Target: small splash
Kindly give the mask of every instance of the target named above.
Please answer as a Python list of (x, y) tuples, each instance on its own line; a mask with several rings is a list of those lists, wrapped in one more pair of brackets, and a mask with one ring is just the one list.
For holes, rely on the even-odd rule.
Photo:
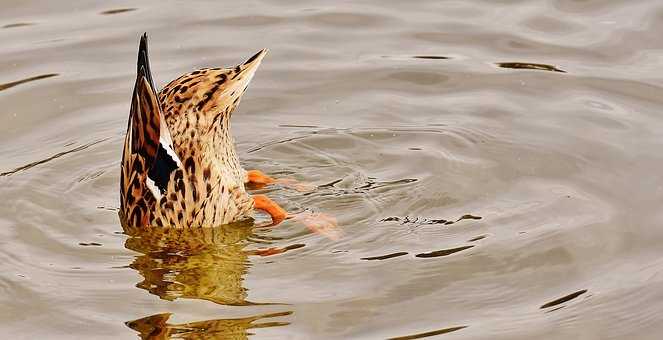
[(22, 22), (20, 23), (15, 23), (9, 24), (2, 26), (3, 29), (14, 28), (30, 26), (36, 25), (33, 23), (26, 22)]
[(129, 12), (137, 10), (137, 8), (121, 8), (119, 9), (113, 9), (104, 11), (99, 14), (103, 15), (111, 15)]
[(416, 339), (449, 333), (457, 331), (469, 327), (467, 326), (455, 326), (457, 327), (452, 327), (421, 333), (414, 334), (410, 335), (388, 338), (388, 340), (407, 340)]
[(397, 257), (403, 256), (408, 254), (408, 252), (398, 252), (394, 253), (380, 256), (369, 257), (361, 258), (361, 260), (384, 260)]
[(18, 85), (37, 80), (44, 79), (57, 76), (60, 75), (57, 73), (52, 73), (48, 74), (45, 74), (27, 78), (3, 84), (0, 84), (0, 91), (2, 91), (13, 87)]
[(583, 290), (578, 291), (565, 296), (557, 299), (550, 302), (546, 303), (539, 308), (543, 309), (555, 306), (574, 299), (584, 294), (588, 291), (587, 289), (583, 289)]
[[(334, 186), (337, 184), (343, 182), (344, 179), (342, 178), (317, 186), (318, 192), (307, 192), (303, 194), (305, 196), (315, 194), (323, 196), (341, 196), (349, 194), (365, 194), (377, 189), (413, 183), (419, 180), (415, 178), (407, 178), (390, 181), (378, 181), (376, 178), (368, 177), (363, 184), (359, 184), (352, 188), (341, 188)], [(321, 192), (320, 189), (326, 189)]]
[(83, 242), (79, 242), (81, 243), (77, 243), (81, 246), (102, 246), (102, 244), (95, 242), (89, 242), (87, 243)]
[(496, 65), (503, 68), (518, 69), (525, 69), (540, 70), (556, 72), (563, 73), (567, 73), (567, 72), (554, 66), (545, 64), (533, 63), (508, 62), (502, 62), (500, 63), (496, 63)]
[(455, 248), (439, 250), (427, 253), (421, 253), (414, 256), (421, 258), (426, 258), (439, 257), (446, 256), (465, 250), (475, 247), (474, 245), (470, 245), (468, 246), (464, 246)]
[(433, 224), (450, 225), (459, 222), (463, 220), (479, 220), (483, 217), (467, 214), (457, 219), (453, 220), (441, 219), (434, 219), (415, 217), (411, 217), (407, 216), (403, 217), (394, 216), (385, 218), (378, 222), (401, 222), (402, 225), (408, 224), (425, 225), (435, 225)]

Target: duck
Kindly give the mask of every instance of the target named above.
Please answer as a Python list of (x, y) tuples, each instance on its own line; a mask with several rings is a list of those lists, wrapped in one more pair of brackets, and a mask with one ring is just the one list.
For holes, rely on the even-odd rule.
[(247, 192), (247, 185), (263, 186), (278, 183), (293, 183), (275, 179), (258, 170), (246, 170), (241, 166), (231, 129), (231, 118), (268, 50), (262, 49), (242, 63), (233, 67), (202, 68), (180, 76), (157, 91), (151, 71), (148, 50), (148, 37), (146, 32), (140, 38), (137, 62), (137, 68), (121, 162), (119, 219), (125, 229), (156, 228), (190, 228), (226, 225), (251, 219), (257, 209), (271, 216), (270, 227), (292, 217), (302, 222), (311, 230), (328, 236), (337, 233), (335, 218), (322, 214), (290, 214), (266, 195)]

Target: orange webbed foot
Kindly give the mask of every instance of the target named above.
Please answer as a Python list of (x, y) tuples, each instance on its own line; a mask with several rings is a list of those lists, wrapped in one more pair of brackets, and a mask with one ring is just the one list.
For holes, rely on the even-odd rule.
[(259, 170), (248, 170), (246, 178), (246, 183), (253, 185), (259, 188), (272, 184), (278, 184), (282, 185), (286, 187), (292, 188), (300, 192), (309, 192), (315, 190), (316, 186), (311, 184), (307, 183), (300, 182), (294, 179), (289, 178), (275, 179), (265, 174)]
[(319, 234), (333, 240), (337, 240), (341, 237), (342, 233), (339, 227), (336, 219), (332, 216), (322, 213), (318, 213), (304, 212), (296, 214), (289, 214), (280, 206), (265, 195), (260, 194), (253, 196), (255, 208), (264, 211), (270, 215), (272, 219), (272, 223), (266, 226), (273, 226), (277, 225), (286, 219), (291, 219), (305, 225), (308, 229), (317, 234)]
[(288, 217), (305, 225), (310, 230), (315, 233), (326, 237), (332, 240), (338, 240), (342, 236), (342, 232), (338, 225), (336, 218), (330, 215), (322, 213), (318, 213), (302, 212)]
[(276, 179), (274, 183), (276, 183), (293, 189), (299, 192), (304, 193), (310, 192), (314, 191), (317, 187), (317, 186), (310, 183), (302, 182), (289, 178), (284, 178), (280, 179)]

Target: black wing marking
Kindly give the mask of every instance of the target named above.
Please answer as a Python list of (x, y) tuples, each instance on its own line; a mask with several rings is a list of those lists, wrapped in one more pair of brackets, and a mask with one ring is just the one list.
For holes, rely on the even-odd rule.
[(166, 192), (171, 175), (175, 171), (179, 168), (179, 160), (168, 153), (165, 145), (160, 143), (160, 144), (154, 164), (149, 170), (148, 175), (148, 179), (152, 181), (159, 192), (158, 195), (154, 191), (153, 194), (158, 198)]

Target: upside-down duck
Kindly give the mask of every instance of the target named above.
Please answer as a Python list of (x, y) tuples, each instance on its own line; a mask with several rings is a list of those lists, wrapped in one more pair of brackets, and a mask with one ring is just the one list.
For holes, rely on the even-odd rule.
[(125, 228), (167, 227), (174, 228), (211, 227), (251, 219), (255, 209), (263, 210), (271, 216), (273, 226), (290, 217), (298, 218), (312, 230), (329, 236), (334, 234), (335, 221), (326, 215), (301, 214), (291, 215), (265, 195), (250, 195), (245, 188), (245, 184), (269, 185), (278, 181), (257, 170), (246, 171), (240, 165), (230, 128), (230, 119), (267, 51), (263, 49), (241, 64), (231, 68), (204, 68), (185, 74), (174, 80), (157, 92), (150, 68), (148, 56), (147, 34), (142, 35), (139, 46), (136, 76), (122, 158), (120, 188), (120, 217)]

